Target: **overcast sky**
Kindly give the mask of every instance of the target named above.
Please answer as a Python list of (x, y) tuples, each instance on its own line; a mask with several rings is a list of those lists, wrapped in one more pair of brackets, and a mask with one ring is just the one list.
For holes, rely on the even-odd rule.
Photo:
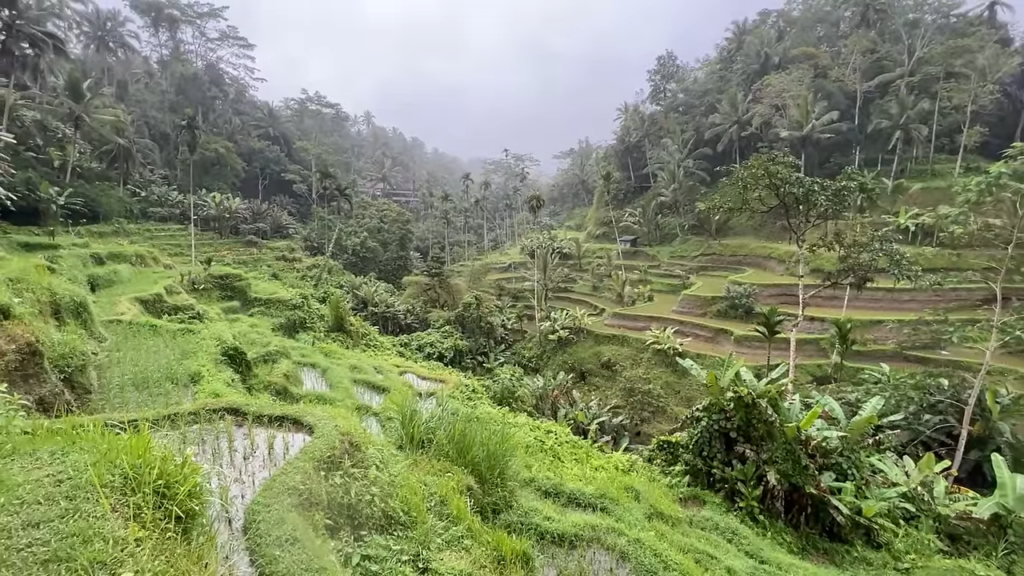
[[(399, 127), (407, 136), (418, 136), (429, 145), (463, 157), (497, 156), (504, 147), (520, 152), (532, 152), (549, 167), (551, 155), (587, 136), (599, 141), (610, 137), (615, 107), (645, 85), (646, 72), (658, 54), (671, 47), (686, 61), (710, 52), (731, 21), (782, 5), (782, 0), (292, 0), (228, 0), (231, 21), (258, 46), (256, 54), (265, 82), (260, 96), (274, 100), (297, 94), (301, 88), (319, 90), (354, 114), (370, 108), (382, 124)], [(1024, 0), (1012, 0), (1022, 14)]]
[(257, 45), (256, 57), (266, 83), (260, 90), (262, 97), (275, 100), (297, 94), (301, 88), (319, 90), (354, 113), (372, 109), (381, 124), (400, 127), (407, 136), (418, 136), (430, 145), (463, 157), (497, 156), (503, 148), (534, 153), (549, 166), (551, 155), (570, 146), (585, 135), (600, 141), (611, 134), (615, 107), (645, 85), (645, 73), (659, 53), (670, 47), (687, 60), (711, 50), (731, 20), (754, 14), (759, 8), (781, 5), (781, 0), (292, 0), (220, 0), (231, 6), (230, 19)]

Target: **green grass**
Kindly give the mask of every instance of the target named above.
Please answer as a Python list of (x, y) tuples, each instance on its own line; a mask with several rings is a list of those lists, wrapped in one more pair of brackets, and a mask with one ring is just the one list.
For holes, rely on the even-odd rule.
[(164, 409), (187, 404), (191, 398), (197, 362), (203, 353), (213, 354), (212, 343), (199, 339), (197, 331), (154, 322), (113, 322), (104, 326), (110, 340), (99, 366), (98, 384), (89, 404), (89, 410), (94, 413), (120, 413)]
[[(210, 422), (241, 422), (253, 426), (301, 426), (313, 439), (263, 485), (246, 513), (246, 543), (261, 575), (328, 574), (424, 574), (479, 575), (538, 574), (546, 564), (580, 567), (580, 556), (595, 549), (629, 566), (633, 574), (884, 574), (929, 569), (948, 574), (970, 573), (973, 565), (936, 558), (914, 559), (853, 550), (837, 564), (802, 559), (791, 539), (781, 539), (740, 519), (710, 495), (678, 490), (632, 455), (604, 453), (555, 424), (496, 409), (481, 395), (479, 383), (464, 375), (400, 358), (393, 341), (367, 331), (357, 340), (318, 329), (287, 338), (274, 329), (283, 313), (307, 285), (299, 270), (304, 265), (207, 238), (202, 249), (219, 250), (214, 273), (224, 281), (233, 267), (249, 290), (232, 283), (190, 294), (164, 290), (179, 274), (160, 266), (117, 268), (94, 295), (86, 290), (87, 275), (100, 267), (81, 258), (81, 250), (124, 248), (105, 241), (119, 237), (106, 228), (85, 229), (90, 240), (62, 240), (52, 247), (37, 243), (0, 261), (4, 279), (15, 277), (34, 289), (15, 303), (12, 290), (0, 291), (0, 305), (14, 305), (19, 330), (57, 333), (97, 323), (90, 366), (97, 374), (86, 409), (102, 416), (16, 422), (33, 427), (31, 433), (0, 435), (0, 574), (212, 574), (210, 531), (199, 523), (184, 531), (166, 505), (191, 476), (188, 460), (175, 459), (149, 441), (143, 423), (169, 431)], [(595, 394), (629, 412), (648, 432), (665, 432), (677, 425), (686, 408), (704, 397), (704, 385), (685, 376), (671, 359), (643, 347), (642, 334), (624, 338), (612, 329), (573, 345), (552, 347), (546, 369), (574, 374), (580, 393)], [(172, 247), (179, 267), (187, 258), (185, 229), (154, 225), (119, 235), (139, 243)], [(402, 377), (407, 371), (443, 383), (440, 402), (431, 412), (420, 411), (418, 395)], [(138, 297), (156, 294), (153, 311), (167, 303), (194, 308), (197, 317), (142, 313)], [(326, 392), (304, 392), (297, 376), (301, 366), (321, 371), (329, 386)], [(39, 256), (57, 251), (67, 256), (67, 265), (46, 273), (31, 272)], [(384, 408), (359, 403), (356, 385), (386, 395)], [(225, 361), (222, 350), (240, 350), (253, 366), (243, 371)], [(383, 420), (385, 436), (376, 438), (362, 428), (361, 419), (370, 415)], [(670, 313), (676, 295), (660, 294), (647, 310)], [(580, 293), (580, 297), (615, 310), (605, 297)], [(251, 300), (264, 304), (260, 311), (242, 304)], [(738, 327), (738, 323), (707, 321), (711, 325)]]
[(0, 452), (0, 530), (0, 574), (36, 575), (69, 574), (152, 574), (157, 575), (214, 574), (207, 564), (213, 557), (212, 540), (199, 531), (195, 537), (175, 533), (132, 513), (132, 501), (145, 495), (146, 484), (120, 485), (110, 482), (98, 487), (112, 454), (128, 454), (141, 457), (130, 461), (139, 464), (153, 462), (151, 457), (131, 448), (139, 439), (95, 429), (70, 430), (55, 428), (20, 436), (6, 436), (7, 445)]

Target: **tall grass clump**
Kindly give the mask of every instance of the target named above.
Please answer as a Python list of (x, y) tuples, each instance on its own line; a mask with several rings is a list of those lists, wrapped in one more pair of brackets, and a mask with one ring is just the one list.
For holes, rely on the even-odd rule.
[(517, 464), (518, 450), (514, 432), (505, 422), (486, 417), (483, 413), (443, 401), (430, 411), (423, 409), (415, 396), (408, 396), (398, 400), (392, 407), (391, 412), (397, 443), (402, 449), (445, 461), (464, 470), (473, 480), (469, 495), (477, 509), (486, 516), (496, 514), (506, 509), (512, 499), (518, 475)]
[(207, 515), (208, 494), (201, 467), (187, 455), (178, 455), (157, 445), (146, 428), (122, 435), (105, 428), (99, 428), (91, 432), (96, 435), (95, 441), (104, 448), (99, 462), (93, 469), (94, 483), (107, 507), (126, 516), (128, 521), (149, 531), (162, 534), (173, 534), (184, 539), (200, 538), (209, 534)]
[(348, 303), (340, 294), (336, 293), (329, 298), (327, 305), (327, 310), (328, 332), (336, 334), (349, 334), (351, 331), (351, 311)]

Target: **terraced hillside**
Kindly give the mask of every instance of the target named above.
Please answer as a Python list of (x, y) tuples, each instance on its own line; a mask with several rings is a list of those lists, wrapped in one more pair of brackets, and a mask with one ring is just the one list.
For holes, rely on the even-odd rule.
[[(797, 301), (797, 282), (790, 259), (794, 253), (789, 245), (739, 240), (719, 242), (689, 242), (678, 246), (624, 250), (620, 261), (615, 246), (592, 244), (584, 261), (564, 262), (570, 278), (550, 300), (552, 307), (585, 310), (594, 317), (593, 331), (643, 337), (650, 329), (672, 328), (685, 349), (697, 354), (720, 356), (733, 354), (754, 363), (764, 361), (768, 343), (756, 333), (750, 319), (723, 319), (715, 310), (728, 286), (754, 289), (756, 306), (775, 306), (795, 317)], [(812, 298), (798, 338), (798, 361), (810, 365), (830, 362), (833, 352), (830, 342), (831, 320), (847, 317), (855, 322), (858, 345), (848, 358), (851, 363), (864, 365), (941, 366), (967, 369), (981, 361), (981, 352), (928, 332), (940, 317), (944, 326), (974, 326), (990, 314), (995, 293), (979, 278), (992, 254), (925, 249), (911, 251), (926, 273), (928, 283), (917, 286), (896, 285), (884, 277), (861, 290), (825, 289)], [(530, 263), (513, 252), (488, 258), (489, 279), (498, 289), (511, 290), (533, 285)], [(623, 270), (635, 286), (650, 286), (653, 300), (632, 305), (616, 300), (606, 274)], [(1024, 356), (1004, 352), (995, 358), (996, 365), (1003, 371), (1024, 370)], [(820, 272), (827, 269), (828, 261), (812, 261), (806, 289), (813, 292)], [(1005, 287), (1004, 296), (1014, 301), (1024, 298), (1024, 284)], [(777, 352), (788, 344), (782, 335), (773, 343)], [(594, 274), (595, 265), (604, 272)]]
[[(343, 330), (332, 322), (310, 279), (323, 274), (323, 263), (304, 258), (290, 242), (249, 244), (202, 235), (198, 244), (203, 270), (191, 281), (185, 273), (191, 243), (180, 227), (86, 228), (79, 237), (50, 240), (32, 235), (0, 236), (0, 382), (7, 383), (0, 410), (0, 545), (1, 574), (598, 574), (851, 574), (900, 573), (976, 573), (982, 566), (933, 558), (913, 563), (868, 552), (847, 553), (842, 566), (802, 560), (781, 543), (730, 514), (712, 495), (676, 490), (635, 457), (602, 453), (561, 426), (495, 409), (479, 396), (474, 380), (443, 368), (407, 361), (392, 342), (353, 317)], [(574, 291), (565, 295), (566, 304), (593, 303), (595, 313), (613, 316), (603, 299)]]

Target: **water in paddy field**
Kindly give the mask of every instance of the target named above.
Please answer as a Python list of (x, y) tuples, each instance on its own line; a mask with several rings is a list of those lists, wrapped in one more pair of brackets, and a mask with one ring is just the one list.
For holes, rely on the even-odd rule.
[(424, 379), (412, 373), (406, 373), (402, 375), (418, 392), (423, 393), (435, 391), (441, 387), (439, 383)]
[(373, 435), (378, 437), (382, 436), (383, 432), (382, 426), (378, 418), (371, 416), (365, 416), (361, 418), (361, 423), (366, 430)]
[(315, 392), (327, 392), (329, 388), (328, 384), (323, 374), (314, 368), (304, 367), (299, 370), (299, 374), (303, 385), (303, 390)]
[[(563, 574), (576, 574), (581, 566), (592, 576), (628, 576), (632, 574), (626, 564), (607, 551), (599, 548), (589, 548), (568, 553), (559, 564), (563, 565), (563, 571), (551, 564), (545, 565), (541, 571), (542, 576), (559, 576)], [(564, 568), (567, 565), (573, 567), (568, 569)]]
[(378, 408), (383, 404), (384, 395), (378, 391), (356, 385), (354, 388), (355, 395), (358, 401), (363, 404), (372, 408)]
[(209, 509), (220, 559), (220, 574), (239, 576), (256, 575), (244, 543), (243, 530), (245, 511), (262, 484), (289, 459), (297, 454), (312, 437), (298, 429), (255, 427), (228, 421), (211, 424), (192, 426), (176, 433), (174, 441), (182, 443), (191, 450), (195, 461), (203, 466), (209, 480), (211, 500)]

